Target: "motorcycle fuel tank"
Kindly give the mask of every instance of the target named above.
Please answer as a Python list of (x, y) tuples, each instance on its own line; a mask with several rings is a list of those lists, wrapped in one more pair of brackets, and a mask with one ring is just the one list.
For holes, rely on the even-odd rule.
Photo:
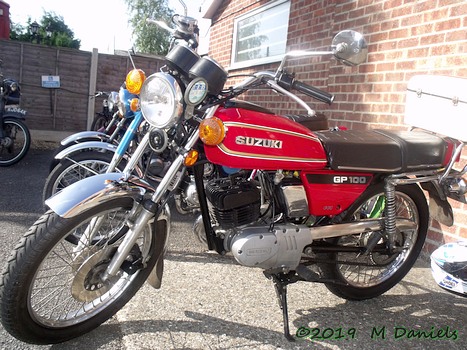
[(326, 154), (320, 141), (309, 129), (285, 117), (245, 108), (219, 108), (214, 115), (223, 121), (226, 132), (224, 140), (218, 146), (205, 146), (206, 157), (213, 163), (235, 168), (273, 170), (279, 169), (290, 170), (303, 170), (322, 169), (327, 163)]

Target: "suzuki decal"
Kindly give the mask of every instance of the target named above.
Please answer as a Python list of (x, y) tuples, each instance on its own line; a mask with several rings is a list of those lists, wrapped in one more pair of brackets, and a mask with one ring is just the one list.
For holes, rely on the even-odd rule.
[(236, 144), (243, 145), (252, 146), (256, 146), (270, 148), (274, 148), (281, 149), (282, 147), (283, 141), (279, 140), (265, 139), (252, 137), (242, 136), (237, 136), (235, 140)]

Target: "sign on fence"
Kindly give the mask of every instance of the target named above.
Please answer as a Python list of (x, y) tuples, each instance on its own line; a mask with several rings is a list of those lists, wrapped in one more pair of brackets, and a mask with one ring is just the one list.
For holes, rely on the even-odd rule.
[(42, 83), (42, 87), (47, 88), (60, 88), (60, 76), (44, 75), (42, 75), (42, 80), (41, 78)]

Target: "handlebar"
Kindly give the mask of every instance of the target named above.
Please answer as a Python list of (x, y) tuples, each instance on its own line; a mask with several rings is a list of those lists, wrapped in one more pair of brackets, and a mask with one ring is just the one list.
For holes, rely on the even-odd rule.
[(240, 93), (262, 83), (266, 83), (271, 88), (293, 99), (304, 108), (305, 108), (310, 116), (315, 115), (315, 111), (309, 107), (306, 103), (297, 96), (291, 93), (290, 90), (294, 89), (303, 93), (306, 95), (328, 104), (332, 103), (334, 99), (334, 95), (322, 90), (297, 80), (291, 75), (283, 71), (278, 77), (275, 73), (268, 71), (262, 71), (254, 74), (254, 75), (247, 78), (242, 82), (234, 87), (233, 90)]
[(308, 96), (312, 97), (322, 102), (326, 103), (330, 105), (333, 101), (335, 96), (327, 92), (314, 87), (302, 82), (294, 80), (292, 87), (293, 88), (303, 93)]
[(111, 94), (110, 93), (105, 91), (96, 91), (95, 95), (93, 96), (98, 97), (104, 95), (107, 97)]
[(289, 74), (284, 71), (282, 71), (277, 80), (278, 84), (282, 87), (289, 91), (292, 89), (299, 91), (306, 95), (328, 104), (330, 105), (334, 99), (334, 95), (330, 94), (327, 92), (322, 90), (295, 79), (294, 76)]

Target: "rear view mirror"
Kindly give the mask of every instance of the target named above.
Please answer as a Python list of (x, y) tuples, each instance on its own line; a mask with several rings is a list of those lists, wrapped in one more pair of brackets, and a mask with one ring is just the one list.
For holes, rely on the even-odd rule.
[(333, 38), (332, 45), (332, 50), (335, 57), (345, 65), (353, 66), (358, 65), (366, 61), (368, 50), (367, 44), (362, 34), (358, 32), (351, 30), (345, 30), (340, 32)]

